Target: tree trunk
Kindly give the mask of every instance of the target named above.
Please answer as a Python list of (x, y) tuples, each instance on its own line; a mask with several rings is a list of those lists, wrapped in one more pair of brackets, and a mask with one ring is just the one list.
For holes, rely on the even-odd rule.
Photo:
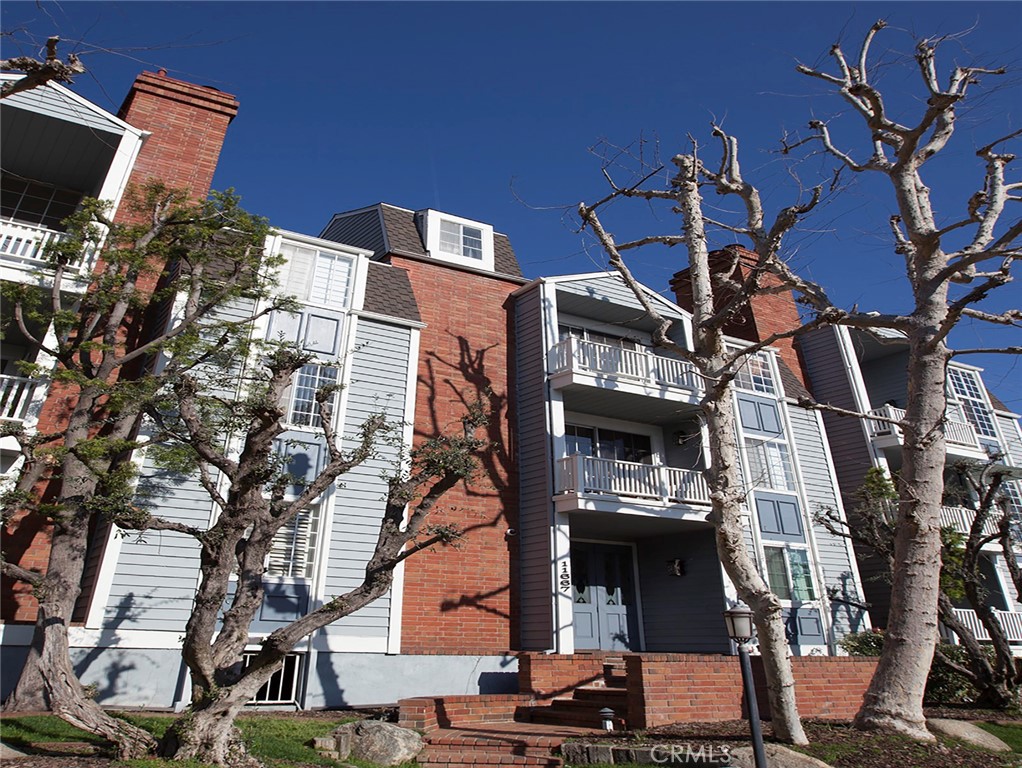
[(25, 695), (30, 686), (42, 682), (42, 693), (54, 713), (72, 725), (107, 738), (116, 744), (119, 757), (123, 759), (143, 757), (155, 747), (156, 742), (148, 732), (110, 716), (90, 697), (79, 681), (70, 660), (67, 620), (71, 615), (79, 593), (79, 579), (69, 579), (67, 574), (81, 574), (86, 551), (88, 520), (84, 515), (72, 516), (68, 522), (57, 523), (52, 541), (48, 570), (39, 593), (36, 641), (16, 690), (19, 700), (30, 700)]
[(740, 597), (753, 611), (767, 684), (770, 709), (775, 736), (782, 741), (797, 744), (808, 744), (798, 713), (788, 645), (783, 625), (780, 602), (761, 577), (745, 543), (741, 503), (745, 496), (744, 484), (738, 470), (734, 407), (730, 384), (706, 398), (703, 405), (703, 412), (707, 418), (711, 461), (709, 470), (712, 508), (711, 519), (715, 524), (718, 556)]
[(218, 691), (218, 699), (209, 703), (196, 706), (172, 725), (160, 743), (158, 751), (161, 756), (177, 760), (190, 759), (227, 768), (252, 768), (262, 765), (248, 753), (247, 748), (235, 721), (238, 714), (258, 688), (236, 685)]
[(939, 568), (934, 566), (941, 559), (940, 514), (946, 453), (944, 434), (947, 348), (933, 336), (946, 314), (946, 284), (943, 291), (936, 289), (919, 302), (915, 315), (916, 325), (909, 338), (908, 393), (904, 431), (903, 462), (899, 478), (899, 512), (894, 547), (890, 611), (883, 652), (855, 722), (858, 728), (896, 731), (920, 740), (933, 741), (933, 736), (927, 731), (922, 707), (925, 688), (937, 638), (937, 606), (939, 590)]

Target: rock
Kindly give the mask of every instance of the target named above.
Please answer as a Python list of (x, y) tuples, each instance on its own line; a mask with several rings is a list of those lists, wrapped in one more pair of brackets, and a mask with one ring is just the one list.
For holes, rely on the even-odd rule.
[(931, 731), (962, 740), (973, 745), (981, 747), (994, 752), (1010, 752), (1012, 748), (1000, 739), (970, 722), (939, 718), (927, 719), (927, 726)]
[(342, 756), (341, 760), (348, 757), (344, 750), (350, 745), (350, 756), (383, 766), (392, 766), (413, 760), (424, 747), (422, 737), (414, 731), (381, 721), (363, 720), (340, 726), (332, 732), (337, 750)]
[(0, 760), (6, 760), (25, 756), (25, 753), (18, 750), (4, 743), (0, 742)]
[[(768, 765), (772, 768), (830, 768), (829, 764), (812, 757), (778, 744), (769, 743), (764, 745)], [(730, 751), (732, 768), (754, 768), (755, 764), (753, 752), (753, 747), (736, 747)]]

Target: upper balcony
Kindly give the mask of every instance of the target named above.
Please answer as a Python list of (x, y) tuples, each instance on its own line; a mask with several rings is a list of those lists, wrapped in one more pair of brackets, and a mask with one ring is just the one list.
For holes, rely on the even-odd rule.
[(557, 460), (555, 470), (555, 508), (562, 512), (587, 510), (598, 511), (627, 511), (685, 519), (704, 520), (710, 505), (709, 488), (701, 472), (673, 467), (599, 458), (577, 454)]
[[(40, 272), (44, 275), (52, 270), (46, 258), (46, 249), (49, 244), (66, 236), (62, 233), (40, 225), (4, 219), (0, 219), (0, 264), (3, 268), (3, 278), (23, 283), (27, 278), (30, 282), (37, 282), (34, 276)], [(86, 278), (92, 270), (98, 249), (91, 247), (86, 249), (80, 258), (65, 267), (65, 274), (72, 279), (66, 286), (68, 290), (84, 290), (86, 283), (82, 278)]]
[[(628, 401), (645, 409), (656, 408), (645, 398), (655, 398), (666, 406), (665, 413), (677, 413), (677, 403), (697, 405), (703, 394), (703, 386), (695, 367), (688, 362), (655, 354), (644, 348), (633, 349), (581, 339), (572, 336), (561, 341), (552, 347), (549, 356), (550, 383), (553, 388), (562, 391), (579, 393), (601, 391), (616, 398), (626, 410)], [(648, 410), (643, 421), (652, 422), (659, 415)]]
[[(970, 423), (950, 419), (944, 421), (946, 450), (949, 455), (957, 457), (981, 460), (986, 459), (988, 455), (980, 443), (977, 433)], [(867, 424), (870, 435), (878, 448), (900, 450), (904, 442), (904, 437), (900, 427), (887, 421), (869, 420)], [(870, 412), (873, 415), (896, 421), (903, 421), (907, 411), (888, 405)]]
[[(997, 618), (1009, 642), (1013, 644), (1022, 644), (1022, 612), (1012, 611), (1005, 611), (994, 609), (993, 612)], [(957, 618), (970, 630), (980, 642), (988, 642), (992, 639), (974, 610), (966, 609), (955, 609), (954, 611)]]
[(36, 396), (43, 384), (41, 380), (9, 375), (0, 375), (0, 422), (23, 422), (27, 419), (36, 400)]

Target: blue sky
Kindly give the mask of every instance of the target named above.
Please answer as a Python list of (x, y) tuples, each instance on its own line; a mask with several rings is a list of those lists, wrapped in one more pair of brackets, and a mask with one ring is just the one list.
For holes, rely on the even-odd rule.
[[(492, 224), (510, 237), (527, 277), (603, 269), (603, 254), (579, 233), (571, 211), (580, 200), (595, 200), (607, 192), (599, 160), (589, 149), (601, 141), (632, 147), (641, 136), (645, 157), (687, 151), (690, 132), (711, 151), (709, 124), (714, 117), (741, 139), (746, 178), (762, 187), (771, 210), (794, 200), (793, 169), (806, 186), (827, 178), (828, 165), (814, 160), (793, 166), (775, 152), (781, 133), (802, 131), (810, 117), (835, 117), (834, 134), (862, 157), (862, 128), (847, 120), (843, 104), (820, 83), (795, 73), (795, 63), (823, 64), (834, 41), (855, 51), (863, 33), (880, 16), (890, 24), (874, 44), (890, 106), (907, 119), (920, 108), (919, 79), (910, 58), (915, 37), (950, 35), (939, 51), (941, 64), (1007, 65), (1008, 76), (986, 79), (960, 117), (954, 143), (925, 173), (941, 220), (952, 221), (981, 182), (975, 148), (1022, 125), (1021, 3), (542, 2), (520, 3), (25, 2), (5, 0), (1, 10), (4, 56), (35, 52), (30, 43), (59, 33), (90, 68), (74, 90), (115, 112), (137, 72), (164, 66), (171, 75), (238, 95), (242, 107), (228, 134), (214, 186), (237, 188), (247, 207), (282, 228), (316, 235), (333, 213), (384, 201), (414, 209), (432, 207)], [(910, 306), (902, 263), (891, 247), (887, 221), (894, 203), (882, 180), (845, 176), (843, 193), (827, 201), (789, 241), (793, 263), (823, 284), (840, 305), (889, 311)], [(963, 358), (987, 369), (986, 382), (1011, 408), (1022, 412), (1022, 365), (1004, 355)], [(618, 204), (608, 214), (612, 230), (619, 235), (676, 233), (680, 222), (637, 205)], [(643, 281), (659, 291), (683, 264), (683, 253), (664, 249), (634, 258), (632, 266)], [(969, 326), (957, 331), (952, 340), (959, 347), (1018, 345), (1019, 330)], [(1021, 305), (1022, 290), (1015, 284), (990, 300), (990, 309)], [(720, 233), (716, 245), (734, 241)]]

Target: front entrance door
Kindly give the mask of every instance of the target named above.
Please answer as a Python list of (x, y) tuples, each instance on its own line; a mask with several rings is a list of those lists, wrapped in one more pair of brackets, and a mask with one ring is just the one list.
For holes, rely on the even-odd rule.
[(627, 650), (639, 650), (638, 623), (633, 574), (632, 547), (623, 545), (578, 542), (571, 545), (571, 559), (574, 607), (573, 613), (575, 644), (576, 649)]

